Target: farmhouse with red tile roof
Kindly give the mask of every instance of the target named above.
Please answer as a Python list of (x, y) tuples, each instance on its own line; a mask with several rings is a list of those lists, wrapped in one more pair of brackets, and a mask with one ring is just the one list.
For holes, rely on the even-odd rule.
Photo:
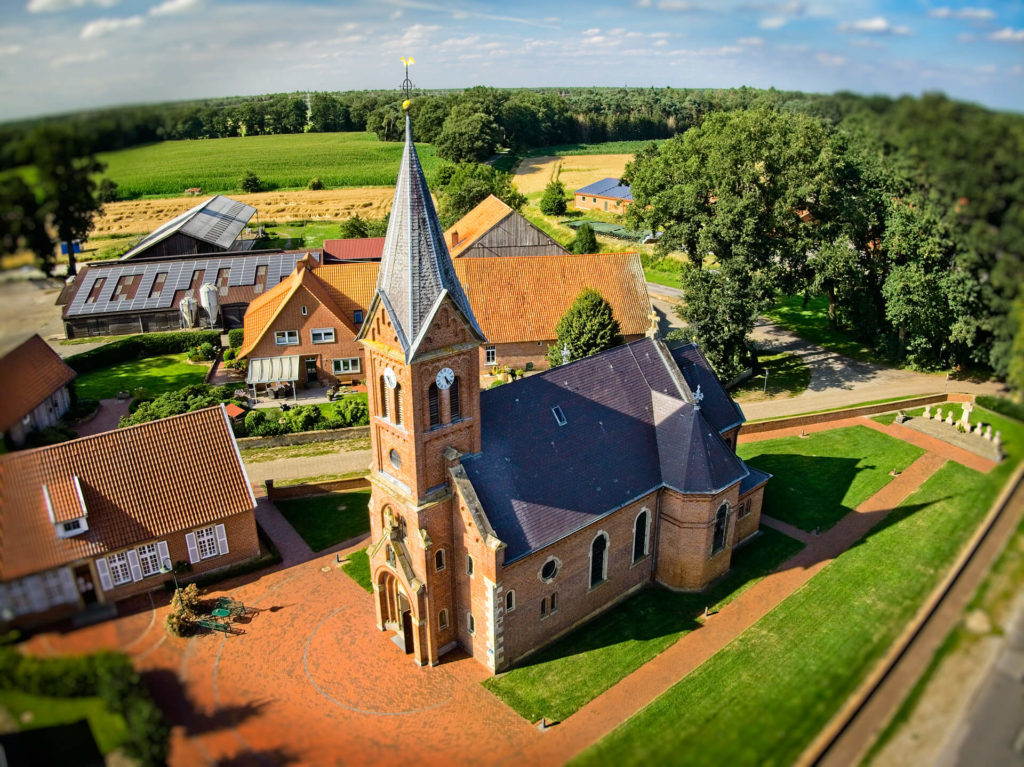
[(22, 445), (30, 432), (55, 425), (71, 406), (72, 400), (71, 383), (77, 374), (46, 343), (39, 335), (35, 334), (0, 358), (0, 365), (10, 381), (16, 382), (15, 386), (8, 388), (0, 402), (0, 433), (16, 446)]

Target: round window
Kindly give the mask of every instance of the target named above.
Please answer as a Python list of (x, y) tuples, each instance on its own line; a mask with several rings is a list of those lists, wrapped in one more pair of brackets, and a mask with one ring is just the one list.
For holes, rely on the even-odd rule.
[(541, 569), (540, 576), (542, 580), (547, 581), (554, 579), (558, 572), (558, 562), (554, 559), (550, 559), (545, 562)]
[(389, 457), (390, 461), (392, 465), (395, 469), (401, 469), (401, 457), (395, 448), (390, 450)]

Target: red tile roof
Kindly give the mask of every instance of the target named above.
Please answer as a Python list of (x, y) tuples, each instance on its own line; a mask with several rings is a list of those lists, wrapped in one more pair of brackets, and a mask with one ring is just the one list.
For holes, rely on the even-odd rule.
[(385, 237), (379, 237), (375, 238), (341, 239), (323, 240), (323, 250), (325, 255), (337, 260), (346, 261), (381, 261)]
[[(209, 524), (254, 508), (255, 501), (223, 406), (218, 406), (42, 448), (0, 456), (0, 580), (13, 579), (96, 555), (115, 551), (152, 539)], [(58, 538), (45, 501), (48, 494), (57, 519), (74, 518), (76, 504), (85, 503), (88, 532), (72, 537)]]
[(42, 403), (52, 394), (72, 380), (77, 375), (46, 343), (39, 335), (34, 335), (0, 359), (0, 368), (9, 384), (0, 400), (0, 432), (4, 432)]
[(226, 404), (226, 411), (229, 417), (233, 419), (246, 413), (245, 409), (233, 403)]

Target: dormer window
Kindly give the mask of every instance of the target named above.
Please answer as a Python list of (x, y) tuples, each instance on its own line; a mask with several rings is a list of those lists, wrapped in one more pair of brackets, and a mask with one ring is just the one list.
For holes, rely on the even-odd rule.
[(59, 538), (67, 538), (79, 535), (88, 530), (87, 518), (88, 514), (80, 483), (77, 476), (73, 475), (69, 478), (58, 479), (42, 486), (43, 495), (49, 519)]
[(88, 525), (86, 520), (83, 516), (82, 518), (75, 519), (60, 523), (58, 530), (58, 536), (62, 538), (72, 537), (88, 531)]

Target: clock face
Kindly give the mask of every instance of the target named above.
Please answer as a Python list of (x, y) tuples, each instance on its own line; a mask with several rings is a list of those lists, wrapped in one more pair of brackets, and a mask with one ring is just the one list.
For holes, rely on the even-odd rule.
[(455, 376), (453, 372), (450, 368), (446, 367), (440, 370), (437, 375), (435, 381), (438, 388), (443, 390), (448, 388), (452, 385)]
[(396, 375), (393, 369), (389, 367), (384, 372), (384, 380), (387, 387), (391, 389), (395, 388), (397, 384), (397, 380)]

